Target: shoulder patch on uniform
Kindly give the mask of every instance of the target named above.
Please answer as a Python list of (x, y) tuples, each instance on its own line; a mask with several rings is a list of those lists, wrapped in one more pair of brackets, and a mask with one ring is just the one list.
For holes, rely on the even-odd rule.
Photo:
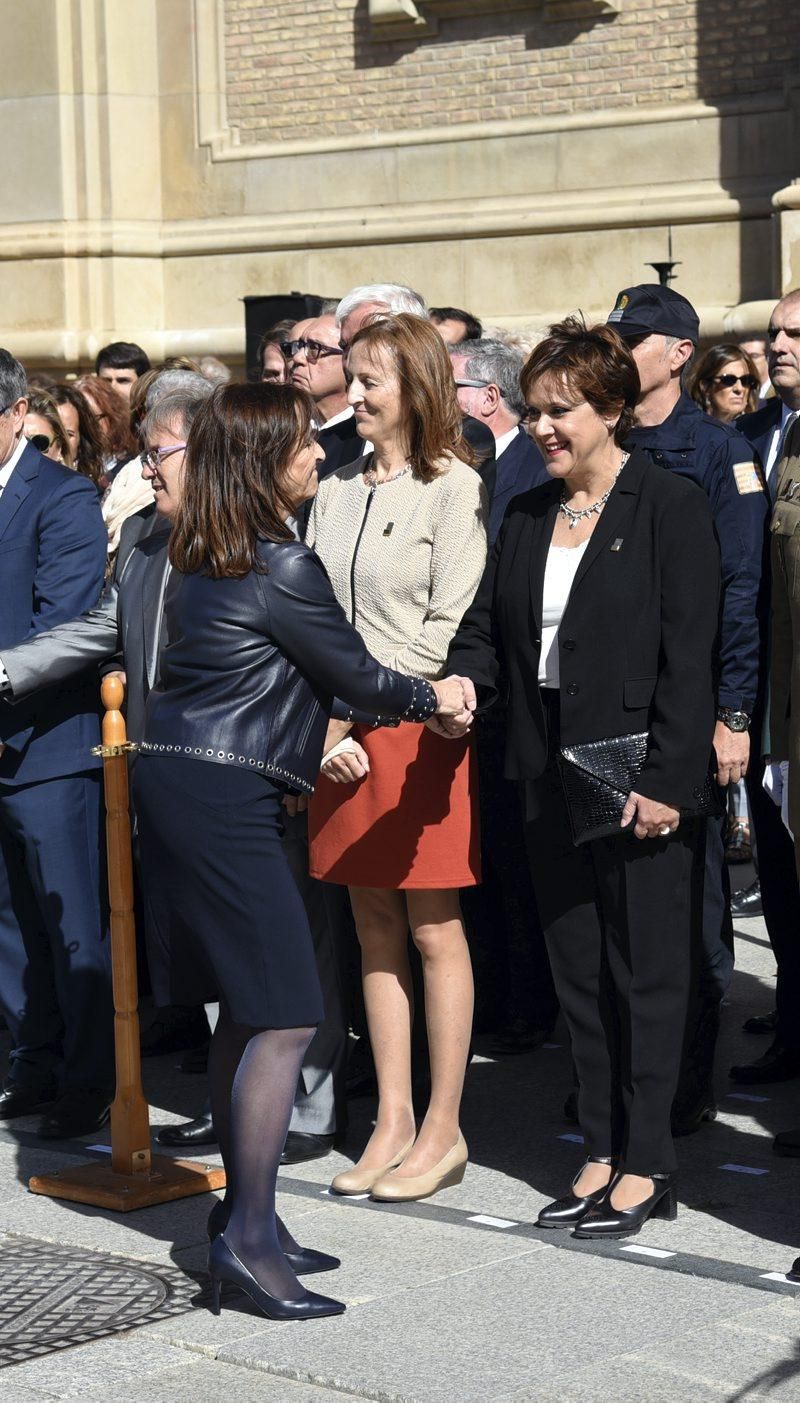
[(761, 477), (755, 462), (734, 464), (733, 469), (734, 476), (739, 494), (744, 494), (764, 491)]

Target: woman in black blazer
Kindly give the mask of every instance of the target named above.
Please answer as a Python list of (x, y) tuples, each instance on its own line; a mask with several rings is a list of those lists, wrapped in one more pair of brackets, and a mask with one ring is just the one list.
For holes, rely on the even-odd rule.
[[(696, 810), (707, 778), (714, 722), (712, 672), (720, 580), (718, 554), (707, 498), (695, 485), (656, 466), (644, 451), (623, 452), (639, 390), (638, 374), (629, 350), (611, 328), (568, 319), (535, 349), (521, 378), (535, 436), (553, 480), (513, 500), (475, 599), (451, 646), (447, 664), (476, 683), (479, 707), (492, 704), (502, 680), (510, 705), (505, 772), (522, 786), (530, 867), (559, 999), (571, 1034), (579, 1085), (579, 1115), (589, 1159), (567, 1195), (541, 1211), (540, 1227), (575, 1227), (576, 1235), (618, 1237), (637, 1231), (652, 1212), (675, 1216), (670, 1109), (677, 1080), (690, 977), (693, 859), (701, 836), (698, 821), (681, 818), (680, 810)], [(648, 756), (622, 816), (627, 832), (575, 846), (556, 758), (561, 746), (648, 731)]]
[(299, 1247), (275, 1214), (276, 1179), (303, 1056), (323, 1013), (308, 921), (279, 840), (283, 798), (312, 792), (334, 699), (365, 712), (364, 721), (425, 720), (438, 710), (467, 718), (461, 681), (425, 682), (382, 667), (371, 655), (337, 603), (323, 566), (311, 550), (297, 541), (287, 521), (316, 490), (319, 449), (308, 395), (292, 387), (266, 384), (222, 387), (202, 406), (189, 433), (181, 504), (170, 541), (172, 573), (166, 592), (169, 645), (162, 654), (159, 683), (150, 694), (134, 780), (149, 938), (157, 944), (157, 967), (168, 972), (163, 1001), (191, 1004), (220, 999), (220, 1014), (208, 1058), (213, 1119), (227, 1174), (227, 1194), (209, 1218), (211, 1277), (217, 1314), (222, 1281), (237, 1285), (272, 1319), (304, 1318), (342, 1312), (341, 1303), (303, 1290), (295, 1273), (335, 1269), (338, 1260)]

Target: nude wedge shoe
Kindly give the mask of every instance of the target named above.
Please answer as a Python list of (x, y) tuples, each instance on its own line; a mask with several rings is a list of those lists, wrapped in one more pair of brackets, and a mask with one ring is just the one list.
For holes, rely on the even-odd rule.
[(374, 1199), (387, 1202), (411, 1201), (428, 1197), (445, 1188), (459, 1184), (463, 1180), (468, 1160), (468, 1149), (463, 1136), (459, 1131), (458, 1140), (451, 1150), (428, 1173), (410, 1177), (402, 1177), (390, 1172), (373, 1182), (370, 1195)]
[(414, 1135), (390, 1163), (370, 1169), (360, 1169), (356, 1166), (335, 1176), (331, 1183), (330, 1187), (333, 1192), (344, 1196), (361, 1194), (370, 1192), (374, 1183), (400, 1164), (412, 1149), (416, 1136)]

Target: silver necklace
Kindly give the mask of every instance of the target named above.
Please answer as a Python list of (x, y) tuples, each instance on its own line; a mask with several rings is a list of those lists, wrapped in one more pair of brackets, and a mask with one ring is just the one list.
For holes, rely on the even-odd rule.
[(411, 469), (410, 465), (406, 465), (404, 468), (378, 481), (375, 468), (371, 467), (364, 470), (363, 475), (364, 481), (370, 488), (374, 488), (396, 480), (407, 474)]
[(596, 501), (583, 509), (577, 510), (569, 506), (564, 497), (564, 487), (562, 484), (561, 495), (558, 510), (568, 521), (570, 530), (574, 529), (581, 520), (587, 519), (594, 514), (599, 515), (608, 500), (620, 474), (630, 455), (626, 451), (623, 455), (618, 471), (606, 492)]

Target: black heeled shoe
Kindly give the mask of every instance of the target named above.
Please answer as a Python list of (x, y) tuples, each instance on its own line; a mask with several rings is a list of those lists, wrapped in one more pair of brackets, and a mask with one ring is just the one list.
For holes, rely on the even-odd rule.
[(574, 1229), (575, 1238), (597, 1238), (616, 1239), (637, 1234), (650, 1217), (674, 1221), (677, 1217), (677, 1203), (674, 1174), (652, 1174), (653, 1193), (642, 1202), (627, 1209), (614, 1209), (609, 1197), (605, 1203), (592, 1208)]
[[(294, 1272), (299, 1275), (317, 1273), (336, 1270), (341, 1266), (341, 1261), (337, 1257), (305, 1247), (301, 1247), (294, 1251), (285, 1251), (284, 1255)], [(218, 1200), (212, 1209), (207, 1222), (207, 1235), (211, 1243), (225, 1230), (230, 1214), (224, 1200)]]
[(570, 1228), (579, 1223), (591, 1208), (601, 1203), (608, 1193), (614, 1181), (613, 1173), (607, 1185), (584, 1196), (579, 1196), (574, 1193), (574, 1187), (587, 1165), (593, 1163), (611, 1166), (615, 1163), (612, 1158), (590, 1157), (573, 1180), (572, 1188), (569, 1194), (546, 1205), (540, 1212), (537, 1219), (537, 1226), (546, 1229)]
[(221, 1312), (221, 1284), (226, 1282), (244, 1292), (264, 1315), (273, 1320), (313, 1319), (345, 1313), (346, 1307), (344, 1303), (328, 1297), (307, 1291), (299, 1300), (282, 1300), (269, 1294), (259, 1283), (224, 1240), (221, 1234), (213, 1240), (209, 1249), (208, 1267), (211, 1280), (212, 1294), (211, 1311), (218, 1316)]

